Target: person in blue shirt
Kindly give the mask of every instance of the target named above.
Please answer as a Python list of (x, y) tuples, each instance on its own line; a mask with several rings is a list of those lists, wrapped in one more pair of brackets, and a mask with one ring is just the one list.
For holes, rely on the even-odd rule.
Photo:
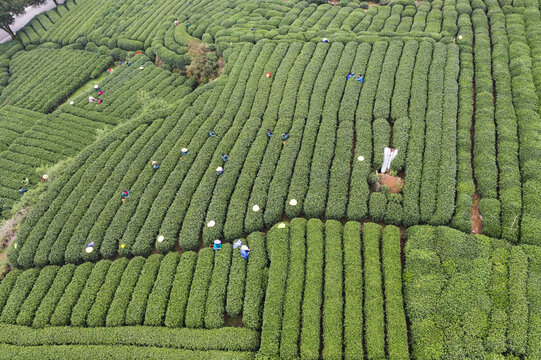
[(288, 132), (284, 132), (281, 136), (282, 140), (285, 141), (289, 138), (289, 134)]
[(229, 160), (229, 156), (226, 154), (222, 154), (221, 157), (223, 161), (224, 162), (225, 162)]
[(356, 78), (356, 80), (361, 82), (361, 85), (365, 84), (364, 83), (364, 79), (363, 75), (358, 75), (360, 76)]
[(223, 169), (222, 167), (218, 167), (216, 170), (216, 175), (219, 176), (223, 174)]
[(356, 73), (351, 72), (347, 75), (347, 80), (348, 80), (356, 75), (354, 74)]
[(157, 161), (153, 161), (152, 164), (153, 169), (156, 171), (158, 170), (160, 166)]
[(129, 196), (129, 191), (127, 190), (123, 190), (121, 194), (122, 200), (124, 203), (125, 199), (127, 199)]
[(182, 148), (181, 151), (182, 155), (186, 156), (189, 153), (187, 148)]
[(216, 135), (215, 131), (214, 130), (210, 130), (209, 133), (209, 137), (215, 137)]
[(246, 245), (242, 245), (241, 248), (240, 252), (242, 257), (246, 260), (248, 260), (248, 257), (250, 253), (250, 249)]
[(23, 194), (29, 190), (22, 187), (19, 187), (18, 192), (21, 194)]
[(214, 240), (213, 249), (215, 251), (220, 250), (222, 247), (221, 241), (219, 239), (215, 239), (217, 240)]
[(329, 40), (327, 38), (323, 38), (322, 41), (322, 43), (329, 43)]
[(272, 133), (271, 129), (267, 129), (266, 132), (267, 136), (270, 137), (273, 135), (273, 131)]

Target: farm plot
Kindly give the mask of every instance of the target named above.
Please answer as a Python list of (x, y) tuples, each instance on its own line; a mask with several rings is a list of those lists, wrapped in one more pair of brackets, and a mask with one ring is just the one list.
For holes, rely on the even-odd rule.
[[(19, 236), (19, 245), (31, 252), (21, 265), (31, 267), (39, 244), (44, 251), (40, 265), (95, 259), (84, 254), (84, 243), (95, 241), (98, 254), (109, 258), (119, 254), (148, 256), (154, 247), (163, 253), (173, 250), (178, 242), (184, 250), (197, 250), (202, 235), (204, 245), (209, 245), (215, 238), (237, 239), (247, 232), (259, 231), (279, 221), (285, 213), (290, 218), (303, 214), (309, 218), (317, 217), (363, 219), (369, 216), (378, 221), (382, 219), (394, 224), (426, 222), (445, 224), (450, 221), (454, 207), (456, 155), (452, 144), (444, 148), (437, 145), (456, 128), (458, 59), (458, 48), (454, 45), (393, 41), (370, 44), (270, 44), (244, 45), (225, 54), (231, 57), (226, 77), (201, 88), (186, 97), (173, 113), (153, 116), (166, 119), (152, 124), (153, 133), (145, 135), (138, 133), (125, 138), (120, 147), (144, 146), (145, 151), (134, 159), (135, 149), (101, 160), (115, 166), (97, 173), (89, 162), (77, 170), (88, 174), (54, 195), (65, 210), (74, 209), (69, 220), (54, 208), (35, 215), (41, 225), (30, 222)], [(393, 171), (399, 172), (406, 166), (404, 200), (400, 194), (387, 194), (385, 188), (371, 194), (367, 179), (371, 170), (380, 167), (384, 147), (389, 145), (398, 149), (400, 156), (393, 165)], [(420, 110), (426, 107), (430, 120), (426, 122), (426, 155), (407, 146), (423, 146), (425, 119)], [(139, 69), (133, 65), (120, 70), (118, 83)], [(354, 78), (347, 80), (346, 75), (352, 71), (365, 75), (364, 87)], [(402, 208), (421, 209), (422, 220), (410, 220), (413, 212)], [(54, 243), (58, 256), (54, 261), (47, 255)], [(119, 195), (122, 190), (130, 190), (130, 197), (123, 203)], [(162, 166), (156, 171), (151, 167), (154, 160)], [(216, 167), (222, 167), (225, 171), (217, 177)], [(114, 74), (109, 79), (114, 94)], [(410, 78), (404, 74), (417, 69)], [(86, 193), (83, 200), (74, 194)], [(287, 140), (281, 139), (284, 133), (290, 134)], [(417, 141), (413, 144), (407, 140), (411, 136)], [(163, 242), (156, 242), (159, 235), (164, 237)], [(228, 154), (227, 162), (222, 159), (222, 154)], [(212, 129), (217, 136), (208, 136)], [(267, 129), (275, 133), (269, 137)]]
[(129, 0), (117, 5), (104, 1), (79, 0), (76, 5), (72, 2), (33, 21), (21, 31), (21, 39), (24, 45), (52, 42), (64, 46), (77, 43), (83, 46), (89, 44), (132, 51), (151, 48), (154, 53), (171, 61), (166, 62), (179, 67), (184, 67), (185, 42), (172, 33), (178, 33), (171, 25), (176, 18), (185, 25), (176, 28), (186, 28), (189, 36), (226, 48), (228, 43), (245, 42), (256, 42), (263, 39), (298, 41), (307, 41), (325, 36), (338, 40), (351, 39), (352, 36), (381, 34), (388, 36), (428, 37), (439, 41), (442, 37), (452, 38), (457, 34), (459, 14), (471, 14), (470, 3), (463, 0), (453, 1), (424, 2), (417, 6), (414, 1), (397, 1), (385, 6), (374, 6), (367, 10), (360, 8), (355, 4), (340, 6), (309, 4), (303, 1), (296, 3), (277, 0), (262, 2), (245, 2), (235, 1), (223, 3), (207, 0), (194, 2), (188, 1), (163, 1), (143, 4), (140, 0)]
[[(242, 240), (251, 250), (247, 260), (241, 257), (240, 249), (224, 243), (219, 252), (207, 247), (195, 252), (154, 254), (146, 258), (138, 257), (62, 266), (51, 265), (39, 270), (11, 271), (0, 286), (0, 329), (12, 329), (1, 333), (0, 343), (18, 345), (121, 345), (177, 347), (193, 350), (211, 350), (258, 351), (261, 356), (270, 357), (335, 358), (344, 355), (348, 358), (365, 353), (371, 358), (409, 359), (407, 328), (402, 296), (400, 230), (392, 225), (385, 227), (372, 223), (365, 224), (361, 233), (361, 223), (349, 222), (344, 226), (338, 221), (330, 220), (326, 222), (297, 218), (288, 223), (278, 223), (266, 235), (255, 231)], [(228, 320), (243, 324), (241, 328), (227, 328)], [(187, 328), (182, 332), (171, 332), (164, 328)], [(83, 331), (75, 339), (70, 336), (79, 330)], [(40, 331), (31, 331), (28, 327), (46, 328)], [(166, 335), (169, 340), (165, 342), (157, 337)], [(61, 329), (61, 338), (53, 335)], [(136, 324), (152, 326), (133, 328)], [(205, 340), (216, 337), (212, 344)]]
[(11, 75), (9, 79), (9, 83), (3, 91), (0, 97), (0, 104), (9, 104), (44, 113), (49, 113), (68, 98), (70, 94), (89, 80), (96, 77), (107, 68), (112, 61), (111, 57), (88, 52), (65, 49), (37, 49), (30, 51), (19, 52), (11, 59), (9, 71)]
[[(96, 113), (104, 115), (110, 115), (124, 119), (129, 119), (150, 102), (155, 99), (161, 99), (165, 107), (177, 102), (192, 91), (196, 84), (195, 81), (155, 66), (147, 56), (140, 54), (130, 58), (131, 65), (123, 64), (112, 67), (113, 72), (107, 74), (103, 80), (96, 84), (103, 91), (103, 95), (98, 95), (97, 91), (91, 90), (83, 93), (74, 99), (74, 106), (65, 105), (62, 110), (78, 114)], [(89, 103), (89, 97), (101, 99), (102, 103)], [(75, 113), (72, 107), (78, 108)]]
[[(10, 143), (5, 150), (0, 153), (0, 205), (2, 212), (2, 217), (8, 217), (11, 206), (22, 197), (18, 190), (22, 186), (27, 189), (38, 183), (42, 174), (38, 174), (36, 170), (40, 168), (50, 166), (62, 160), (76, 155), (95, 140), (99, 131), (109, 128), (120, 123), (121, 120), (112, 116), (90, 116), (86, 114), (73, 115), (65, 112), (58, 112), (48, 115), (12, 106), (5, 106), (0, 109), (0, 114), (9, 125), (9, 129), (19, 130), (9, 139)], [(29, 185), (21, 181), (25, 178), (29, 179)], [(6, 130), (5, 135), (11, 133)]]
[(466, 358), (512, 355), (519, 357), (532, 358), (539, 357), (541, 349), (538, 339), (541, 281), (540, 248), (533, 246), (512, 246), (505, 241), (492, 239), (484, 236), (466, 234), (446, 227), (415, 226), (407, 229), (406, 262), (404, 274), (406, 309), (411, 325), (412, 356), (416, 359), (442, 359), (457, 355)]

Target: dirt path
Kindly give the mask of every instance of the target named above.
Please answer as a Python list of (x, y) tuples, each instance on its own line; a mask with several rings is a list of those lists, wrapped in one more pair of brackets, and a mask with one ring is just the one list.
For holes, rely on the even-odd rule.
[(471, 212), (472, 228), (472, 232), (476, 234), (481, 234), (482, 232), (482, 220), (479, 205), (480, 198), (476, 191), (473, 197)]

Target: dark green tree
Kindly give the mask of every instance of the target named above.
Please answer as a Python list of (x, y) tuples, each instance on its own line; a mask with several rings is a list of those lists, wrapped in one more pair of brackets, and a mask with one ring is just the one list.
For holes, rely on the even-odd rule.
[(25, 8), (32, 6), (39, 6), (45, 3), (47, 0), (0, 0), (0, 28), (4, 30), (9, 33), (12, 38), (16, 36), (11, 29), (11, 24), (15, 21), (15, 17), (25, 14)]

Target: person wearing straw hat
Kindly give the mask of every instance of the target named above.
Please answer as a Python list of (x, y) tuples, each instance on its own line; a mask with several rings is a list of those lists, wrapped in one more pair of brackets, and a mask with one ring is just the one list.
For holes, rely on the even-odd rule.
[(246, 260), (248, 260), (248, 257), (250, 253), (250, 250), (247, 245), (242, 245), (241, 248), (240, 252), (242, 257)]
[(215, 239), (217, 240), (214, 240), (213, 246), (213, 250), (216, 251), (221, 249), (222, 248), (222, 244), (220, 240), (219, 239)]

